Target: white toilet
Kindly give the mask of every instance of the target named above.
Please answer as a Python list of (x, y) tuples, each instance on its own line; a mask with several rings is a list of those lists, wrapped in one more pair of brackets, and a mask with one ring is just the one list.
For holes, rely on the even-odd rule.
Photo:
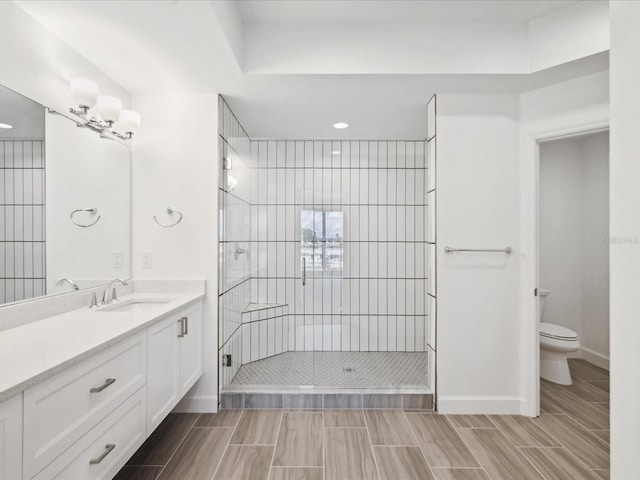
[(580, 347), (577, 333), (570, 329), (555, 324), (543, 322), (543, 310), (545, 298), (549, 293), (549, 290), (539, 289), (540, 303), (539, 333), (540, 343), (540, 377), (554, 383), (565, 385), (571, 385), (572, 381), (567, 358), (567, 353), (577, 351)]

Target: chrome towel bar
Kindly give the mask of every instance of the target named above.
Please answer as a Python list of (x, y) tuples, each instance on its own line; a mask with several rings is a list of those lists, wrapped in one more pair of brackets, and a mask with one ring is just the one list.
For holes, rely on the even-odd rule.
[(501, 253), (512, 254), (512, 249), (509, 245), (503, 249), (462, 249), (449, 247), (445, 247), (444, 250), (445, 253), (464, 252), (478, 252), (497, 253)]

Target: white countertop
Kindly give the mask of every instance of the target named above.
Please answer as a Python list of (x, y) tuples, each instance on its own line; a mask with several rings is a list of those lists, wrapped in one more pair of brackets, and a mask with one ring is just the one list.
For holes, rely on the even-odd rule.
[(204, 290), (200, 292), (162, 293), (135, 293), (121, 297), (119, 302), (137, 298), (150, 299), (171, 299), (171, 302), (148, 305), (140, 311), (106, 311), (92, 310), (86, 307), (50, 317), (5, 330), (0, 331), (0, 401), (4, 400), (106, 348), (129, 336), (141, 331), (162, 317), (177, 311), (193, 301), (204, 298)]

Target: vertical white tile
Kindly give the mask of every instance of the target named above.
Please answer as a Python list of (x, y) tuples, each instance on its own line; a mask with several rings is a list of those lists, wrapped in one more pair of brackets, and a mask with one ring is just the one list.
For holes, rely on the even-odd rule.
[(361, 204), (360, 187), (360, 178), (361, 170), (353, 168), (350, 171), (350, 205), (356, 205)]
[(332, 333), (332, 315), (321, 315), (322, 329), (322, 351), (329, 351), (333, 350), (332, 345), (333, 338)]
[(362, 328), (361, 327), (361, 320), (360, 316), (356, 315), (351, 315), (350, 318), (351, 323), (350, 326), (350, 351), (360, 351), (360, 341)]
[(407, 263), (406, 254), (406, 243), (397, 243), (396, 246), (397, 250), (396, 251), (397, 258), (396, 263), (397, 267), (396, 276), (399, 278), (406, 278), (406, 261)]
[(304, 351), (305, 336), (304, 321), (304, 315), (294, 315), (295, 325), (295, 345), (294, 347), (295, 351)]
[(242, 364), (245, 364), (251, 362), (251, 324), (244, 324), (240, 330), (242, 339)]
[(259, 322), (254, 322), (250, 324), (250, 334), (251, 352), (250, 357), (251, 355), (251, 361), (255, 361), (260, 359), (260, 329)]
[(404, 242), (406, 239), (407, 220), (406, 215), (406, 207), (400, 206), (395, 208), (396, 212), (396, 239), (401, 242)]
[(407, 303), (407, 281), (401, 278), (397, 280), (396, 285), (396, 312), (399, 314), (406, 314)]
[(270, 139), (267, 143), (268, 152), (267, 153), (267, 165), (270, 169), (274, 169), (277, 165), (276, 141)]
[(387, 237), (388, 241), (393, 242), (398, 239), (398, 217), (397, 213), (398, 207), (394, 206), (386, 206), (387, 215), (386, 213), (387, 223)]
[(387, 318), (387, 351), (398, 351), (397, 338), (398, 334), (397, 333), (397, 316), (393, 315), (389, 315)]
[(276, 352), (276, 322), (275, 318), (271, 318), (261, 323), (266, 323), (267, 327), (267, 356), (273, 356)]
[(398, 203), (397, 186), (397, 170), (393, 169), (389, 169), (387, 172), (387, 204), (391, 204), (394, 205)]
[[(391, 324), (390, 320), (391, 316), (387, 315), (380, 316), (379, 337), (379, 345), (380, 351), (391, 351), (392, 349), (390, 341), (392, 337), (392, 333), (390, 329), (391, 328)], [(395, 329), (395, 322), (394, 327)]]
[(268, 320), (263, 320), (256, 323), (259, 325), (259, 359), (266, 358), (268, 355), (269, 338), (268, 325)]
[(304, 316), (304, 351), (314, 351), (314, 314), (308, 314)]
[(372, 278), (379, 278), (379, 262), (380, 264), (379, 255), (379, 243), (368, 243), (369, 251), (369, 256), (368, 260), (369, 266), (369, 276)]
[(369, 334), (368, 337), (368, 344), (367, 351), (379, 351), (379, 335), (378, 328), (379, 324), (377, 315), (370, 315), (367, 317), (368, 321)]
[(390, 278), (398, 278), (398, 255), (397, 257), (398, 243), (387, 243), (387, 276)]
[(416, 248), (419, 248), (420, 244), (412, 243), (405, 244), (406, 254), (406, 269), (405, 276), (408, 278), (416, 278)]
[(406, 342), (406, 316), (402, 315), (398, 315), (396, 319), (397, 323), (396, 329), (397, 333), (397, 351), (406, 351), (407, 347)]
[(423, 280), (415, 280), (415, 313), (419, 315), (424, 315), (426, 312), (426, 300), (427, 296), (426, 289), (426, 282)]
[(377, 281), (377, 309), (379, 314), (383, 315), (388, 313), (388, 280), (383, 278)]

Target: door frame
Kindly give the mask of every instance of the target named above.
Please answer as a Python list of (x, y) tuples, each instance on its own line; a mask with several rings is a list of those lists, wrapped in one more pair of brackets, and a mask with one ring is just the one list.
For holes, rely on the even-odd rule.
[(523, 377), (521, 386), (523, 394), (522, 399), (521, 414), (532, 417), (540, 416), (540, 391), (539, 370), (540, 364), (539, 327), (538, 323), (539, 307), (538, 297), (534, 295), (535, 289), (539, 287), (539, 186), (540, 143), (602, 132), (610, 130), (609, 118), (591, 122), (559, 127), (546, 130), (528, 132), (522, 135), (522, 151), (523, 155), (522, 174), (522, 200), (521, 221), (523, 262), (521, 289), (522, 326), (521, 343)]

